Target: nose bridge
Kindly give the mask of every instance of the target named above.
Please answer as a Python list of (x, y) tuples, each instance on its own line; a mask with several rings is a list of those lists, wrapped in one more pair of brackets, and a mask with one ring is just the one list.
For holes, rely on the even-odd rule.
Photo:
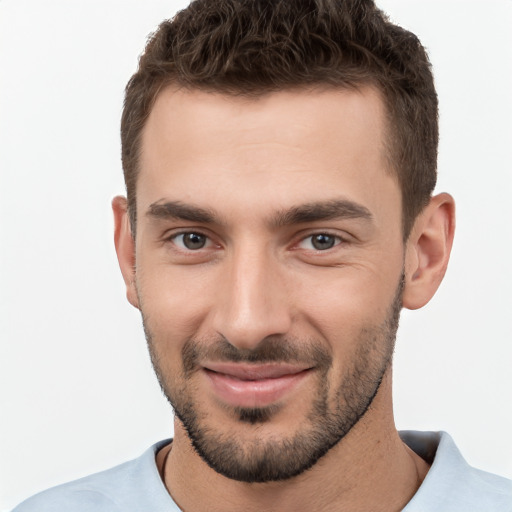
[(286, 299), (286, 293), (279, 270), (279, 262), (269, 249), (250, 240), (246, 240), (235, 248), (227, 259), (226, 271), (218, 299), (215, 317), (215, 330), (222, 335), (233, 345), (239, 348), (251, 349), (256, 347), (262, 340), (271, 335), (284, 334), (289, 330), (291, 321), (290, 310), (290, 305)]

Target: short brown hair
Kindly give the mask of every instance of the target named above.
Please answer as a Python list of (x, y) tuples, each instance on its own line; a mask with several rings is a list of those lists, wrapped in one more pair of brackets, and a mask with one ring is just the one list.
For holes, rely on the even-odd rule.
[(372, 0), (195, 0), (171, 20), (164, 21), (151, 36), (139, 61), (139, 68), (127, 84), (121, 125), (122, 159), (131, 225), (134, 233), (136, 221), (136, 184), (142, 131), (159, 91), (168, 84), (175, 84), (182, 87), (240, 95), (260, 95), (277, 90), (324, 85), (349, 88), (373, 85), (379, 90), (385, 103), (388, 116), (387, 151), (392, 170), (396, 173), (402, 191), (404, 239), (408, 235), (416, 217), (428, 202), (436, 182), (438, 131), (438, 103), (429, 60), (425, 50), (415, 35), (391, 23), (385, 14), (377, 8)]

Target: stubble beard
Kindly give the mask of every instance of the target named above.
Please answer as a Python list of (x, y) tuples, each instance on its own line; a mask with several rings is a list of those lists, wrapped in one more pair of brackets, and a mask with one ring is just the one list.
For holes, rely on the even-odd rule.
[[(328, 374), (332, 366), (332, 357), (322, 344), (314, 340), (296, 340), (278, 336), (265, 338), (255, 350), (239, 350), (223, 338), (204, 342), (189, 340), (182, 347), (182, 381), (172, 384), (157, 352), (154, 339), (143, 313), (143, 323), (152, 363), (162, 390), (184, 428), (196, 452), (212, 469), (230, 479), (251, 483), (285, 480), (301, 474), (310, 468), (332, 448), (342, 440), (366, 413), (376, 396), (385, 374), (391, 364), (402, 303), (402, 293), (404, 280), (403, 275), (386, 318), (382, 324), (362, 327), (356, 341), (357, 349), (352, 362), (331, 397)], [(309, 413), (294, 434), (280, 438), (259, 436), (257, 429), (249, 439), (240, 440), (232, 431), (222, 432), (209, 425), (208, 412), (200, 410), (194, 399), (193, 377), (200, 369), (199, 361), (207, 359), (214, 360), (261, 363), (271, 362), (304, 363), (315, 368), (317, 385)], [(269, 424), (281, 407), (272, 405), (267, 407), (249, 408), (231, 408), (231, 412), (240, 424), (262, 425)]]

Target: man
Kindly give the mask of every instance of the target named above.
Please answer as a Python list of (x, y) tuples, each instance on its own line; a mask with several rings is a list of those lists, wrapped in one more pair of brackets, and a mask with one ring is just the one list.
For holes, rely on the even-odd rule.
[(371, 2), (198, 0), (156, 31), (128, 85), (122, 123), (123, 164), (128, 197), (113, 199), (116, 248), (130, 303), (141, 311), (151, 356), (159, 381), (176, 414), (174, 440), (155, 444), (143, 457), (108, 471), (48, 491), (20, 505), (16, 510), (209, 510), (346, 510), (350, 511), (433, 510), (512, 510), (512, 489), (509, 481), (468, 467), (448, 434), (397, 432), (393, 421), (391, 391), (392, 355), (400, 310), (422, 308), (436, 292), (446, 270), (454, 232), (454, 201), (448, 194), (432, 195), (436, 180), (437, 100), (427, 55), (415, 36), (389, 23)]

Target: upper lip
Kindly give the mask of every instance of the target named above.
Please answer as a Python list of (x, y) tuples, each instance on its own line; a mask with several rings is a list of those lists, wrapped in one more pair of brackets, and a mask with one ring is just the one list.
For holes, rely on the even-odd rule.
[(271, 363), (263, 364), (241, 363), (217, 362), (208, 362), (202, 366), (208, 370), (242, 380), (255, 380), (274, 379), (289, 375), (293, 375), (311, 368), (307, 366), (300, 366), (287, 363)]

